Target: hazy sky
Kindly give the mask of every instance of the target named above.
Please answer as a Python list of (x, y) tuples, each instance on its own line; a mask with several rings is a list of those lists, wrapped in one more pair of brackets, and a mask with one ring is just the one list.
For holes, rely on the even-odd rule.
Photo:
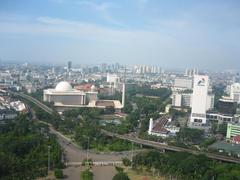
[(118, 62), (124, 64), (147, 64), (173, 68), (197, 67), (211, 69), (240, 69), (240, 0), (232, 0), (115, 0), (109, 1), (91, 0), (0, 0), (0, 58), (4, 61), (16, 61), (40, 63), (64, 63), (69, 60), (76, 64), (89, 64), (107, 62), (105, 63)]

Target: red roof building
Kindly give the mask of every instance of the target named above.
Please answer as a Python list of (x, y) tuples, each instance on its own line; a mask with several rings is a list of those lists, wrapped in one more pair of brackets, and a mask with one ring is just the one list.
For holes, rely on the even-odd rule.
[(238, 136), (234, 136), (232, 139), (232, 143), (239, 144), (240, 144), (240, 135), (236, 135)]
[(74, 86), (74, 90), (75, 89), (86, 92), (91, 91), (92, 84), (88, 83), (89, 84), (82, 84)]

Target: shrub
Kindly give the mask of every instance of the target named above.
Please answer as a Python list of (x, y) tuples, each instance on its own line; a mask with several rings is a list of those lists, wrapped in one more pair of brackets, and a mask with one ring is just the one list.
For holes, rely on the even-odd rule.
[(81, 172), (81, 180), (93, 180), (93, 175), (92, 171), (89, 170), (89, 169), (85, 169), (87, 170)]
[(63, 173), (62, 169), (55, 169), (54, 173), (56, 178), (61, 179), (59, 178), (63, 178)]

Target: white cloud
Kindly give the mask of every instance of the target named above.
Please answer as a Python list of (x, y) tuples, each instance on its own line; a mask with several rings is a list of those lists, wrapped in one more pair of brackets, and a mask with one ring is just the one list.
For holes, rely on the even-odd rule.
[(38, 36), (39, 35), (48, 35), (62, 37), (79, 38), (105, 42), (126, 42), (138, 40), (143, 41), (147, 41), (151, 40), (155, 41), (160, 38), (160, 40), (172, 39), (169, 37), (167, 37), (158, 32), (147, 31), (135, 30), (119, 30), (90, 23), (83, 22), (79, 21), (72, 21), (63, 19), (47, 17), (38, 17), (32, 22), (27, 22), (29, 21), (24, 22), (12, 21), (11, 22), (5, 21), (0, 21), (0, 33), (11, 34), (30, 34)]
[(112, 3), (108, 2), (99, 3), (99, 4), (89, 1), (77, 1), (79, 2), (75, 2), (77, 3), (75, 4), (88, 6), (96, 10), (104, 12), (108, 11), (110, 7), (111, 8), (112, 7)]
[(97, 15), (107, 22), (115, 25), (122, 26), (124, 25), (120, 22), (121, 21), (115, 19), (110, 12), (112, 8), (118, 7), (117, 6), (115, 3), (111, 2), (103, 2), (97, 3), (92, 1), (82, 0), (81, 1), (77, 0), (49, 0), (52, 2), (65, 5), (65, 4), (69, 4), (82, 7), (84, 6), (91, 9), (95, 11)]
[(119, 21), (114, 18), (113, 17), (110, 12), (112, 8), (116, 7), (116, 4), (108, 2), (97, 3), (89, 1), (78, 1), (77, 4), (82, 6), (86, 6), (92, 9), (98, 13), (104, 20), (112, 24), (120, 26), (123, 26), (123, 24)]

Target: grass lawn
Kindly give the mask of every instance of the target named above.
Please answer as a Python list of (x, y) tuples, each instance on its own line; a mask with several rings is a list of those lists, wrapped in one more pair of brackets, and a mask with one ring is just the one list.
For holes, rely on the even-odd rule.
[(138, 174), (136, 174), (138, 173), (132, 170), (128, 170), (127, 173), (130, 179), (133, 180), (166, 180), (166, 178), (162, 177), (156, 177), (149, 175), (148, 174), (143, 172), (144, 173)]
[(35, 180), (58, 180), (55, 178), (54, 171), (50, 171), (48, 175), (49, 176), (44, 177), (40, 177)]
[(116, 114), (104, 114), (106, 115), (101, 115), (99, 119), (110, 120), (116, 119), (123, 120), (123, 118), (115, 115)]

